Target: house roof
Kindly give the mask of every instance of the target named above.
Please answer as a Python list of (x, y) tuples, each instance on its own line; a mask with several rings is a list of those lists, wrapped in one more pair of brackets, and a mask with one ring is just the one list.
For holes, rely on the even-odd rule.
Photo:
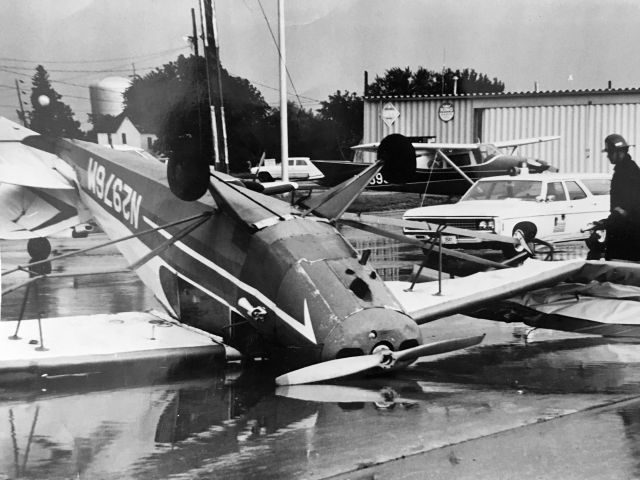
[(114, 117), (110, 115), (99, 116), (95, 125), (95, 129), (97, 133), (105, 133), (110, 134), (115, 133), (121, 124), (125, 117), (124, 113), (122, 113)]
[(110, 116), (104, 116), (100, 117), (99, 121), (95, 128), (97, 133), (103, 133), (112, 134), (116, 132), (121, 126), (125, 119), (129, 119), (136, 129), (142, 134), (154, 134), (154, 132), (149, 131), (143, 127), (138, 123), (134, 122), (123, 112), (116, 117)]

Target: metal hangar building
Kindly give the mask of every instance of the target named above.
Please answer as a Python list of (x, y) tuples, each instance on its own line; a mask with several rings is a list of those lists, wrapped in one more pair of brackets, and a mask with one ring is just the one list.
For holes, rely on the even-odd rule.
[[(623, 89), (582, 90), (506, 93), (417, 96), (364, 96), (364, 118), (363, 143), (375, 142), (392, 133), (399, 133), (419, 140), (452, 143), (492, 142), (520, 138), (554, 135), (561, 136), (560, 140), (519, 147), (518, 152), (523, 155), (544, 160), (564, 171), (605, 172), (609, 171), (609, 163), (602, 152), (604, 138), (611, 133), (620, 133), (631, 145), (640, 145), (640, 88)], [(374, 161), (374, 154), (365, 154), (364, 161)], [(631, 154), (635, 159), (640, 154), (632, 149)]]

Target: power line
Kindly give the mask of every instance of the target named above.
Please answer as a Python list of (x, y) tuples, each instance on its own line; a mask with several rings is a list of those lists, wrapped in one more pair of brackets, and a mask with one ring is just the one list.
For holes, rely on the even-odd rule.
[[(261, 0), (257, 0), (264, 19), (270, 33), (273, 41), (278, 53), (279, 59), (282, 60), (282, 55), (279, 44), (276, 40), (273, 32), (262, 5)], [(300, 101), (297, 90), (294, 84), (288, 68), (285, 63), (285, 69), (290, 83), (294, 90), (296, 97), (297, 97), (301, 107), (302, 107), (302, 103)]]
[(34, 60), (20, 59), (4, 57), (0, 57), (0, 61), (11, 61), (24, 63), (47, 64), (56, 64), (75, 63), (79, 64), (96, 63), (106, 63), (116, 61), (127, 61), (149, 57), (160, 56), (166, 54), (188, 49), (191, 47), (188, 46), (182, 46), (182, 47), (146, 54), (141, 55), (109, 59), (93, 60)]

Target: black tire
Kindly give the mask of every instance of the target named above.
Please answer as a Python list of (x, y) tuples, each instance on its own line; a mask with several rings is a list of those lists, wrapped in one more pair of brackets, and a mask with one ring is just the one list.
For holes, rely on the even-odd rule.
[(27, 247), (27, 251), (33, 261), (38, 261), (46, 259), (50, 255), (51, 251), (51, 245), (48, 239), (43, 237), (39, 237), (37, 238), (33, 238), (28, 240)]
[[(522, 237), (529, 246), (533, 252), (533, 240), (535, 239), (537, 232), (537, 227), (532, 222), (522, 222), (515, 225), (512, 232), (513, 238)], [(505, 257), (510, 258), (521, 252), (521, 249), (512, 245), (507, 245), (502, 248), (502, 251)]]

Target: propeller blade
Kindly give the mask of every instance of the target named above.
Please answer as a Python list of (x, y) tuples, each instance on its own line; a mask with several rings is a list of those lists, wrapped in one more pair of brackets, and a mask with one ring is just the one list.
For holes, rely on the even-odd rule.
[(405, 362), (414, 360), (420, 357), (445, 353), (470, 347), (479, 344), (484, 339), (485, 334), (469, 337), (465, 337), (441, 341), (425, 344), (404, 350), (393, 352), (392, 354), (395, 360)]
[(380, 402), (386, 400), (380, 391), (373, 391), (357, 387), (333, 385), (290, 385), (277, 387), (275, 393), (276, 395), (299, 400), (318, 402), (333, 403), (374, 402)]
[(294, 385), (318, 382), (342, 377), (362, 372), (381, 365), (383, 356), (379, 354), (341, 358), (320, 363), (289, 372), (280, 376), (275, 379), (276, 385)]

